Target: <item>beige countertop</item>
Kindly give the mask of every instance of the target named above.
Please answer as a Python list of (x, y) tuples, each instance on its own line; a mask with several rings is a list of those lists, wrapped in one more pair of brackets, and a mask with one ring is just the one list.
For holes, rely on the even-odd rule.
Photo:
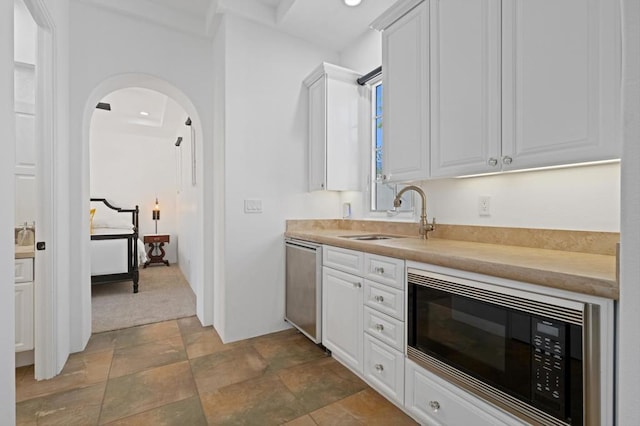
[(36, 257), (35, 256), (34, 246), (21, 246), (15, 245), (15, 259), (32, 258)]
[(616, 256), (605, 254), (597, 254), (466, 241), (432, 238), (425, 240), (412, 236), (384, 240), (364, 241), (345, 239), (340, 236), (362, 234), (369, 232), (344, 229), (309, 228), (290, 226), (284, 236), (350, 249), (473, 272), (586, 294), (614, 299), (619, 299), (619, 289), (616, 271)]

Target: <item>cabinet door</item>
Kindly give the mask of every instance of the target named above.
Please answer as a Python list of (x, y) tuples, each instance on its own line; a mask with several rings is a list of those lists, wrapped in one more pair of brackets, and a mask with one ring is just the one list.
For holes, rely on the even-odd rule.
[(321, 190), (325, 189), (326, 181), (326, 134), (327, 130), (326, 125), (326, 77), (322, 77), (309, 87), (308, 93), (309, 99), (309, 191)]
[(384, 82), (383, 89), (384, 103), (383, 144), (383, 167), (386, 180), (394, 182), (400, 182), (426, 179), (429, 175), (429, 122), (428, 15), (428, 2), (423, 2), (383, 31), (382, 35), (383, 53), (383, 74)]
[(560, 2), (552, 0), (503, 0), (503, 166), (505, 170), (619, 158), (621, 145), (618, 127), (620, 88), (620, 69), (619, 2), (612, 0), (567, 0)]
[(334, 356), (358, 373), (362, 373), (363, 351), (363, 278), (354, 276), (323, 266), (323, 298), (322, 339), (323, 345), (333, 352)]
[(431, 135), (431, 176), (436, 177), (458, 176), (466, 174), (483, 173), (500, 170), (499, 156), (500, 150), (500, 0), (431, 0), (430, 5), (430, 21)]
[(34, 349), (34, 322), (33, 317), (34, 313), (33, 306), (33, 282), (15, 284), (15, 351), (17, 352)]

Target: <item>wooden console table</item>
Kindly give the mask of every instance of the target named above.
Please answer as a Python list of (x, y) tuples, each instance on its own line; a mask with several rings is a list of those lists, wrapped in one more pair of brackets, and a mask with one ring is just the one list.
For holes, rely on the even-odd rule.
[(169, 261), (164, 259), (165, 254), (164, 245), (170, 242), (170, 236), (167, 234), (148, 234), (143, 237), (144, 244), (148, 244), (148, 250), (147, 254), (148, 260), (144, 264), (143, 268), (145, 268), (151, 264), (163, 264), (169, 267)]

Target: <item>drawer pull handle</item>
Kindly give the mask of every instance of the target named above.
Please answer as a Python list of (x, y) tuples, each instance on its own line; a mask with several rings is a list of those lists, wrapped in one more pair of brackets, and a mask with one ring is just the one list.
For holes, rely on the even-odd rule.
[(362, 286), (363, 285), (359, 282), (355, 282), (353, 283), (352, 283), (355, 288), (361, 288)]
[(375, 267), (375, 272), (381, 275), (384, 274), (384, 268), (382, 267)]
[(378, 295), (374, 297), (374, 300), (377, 302), (382, 303), (384, 301), (384, 297), (379, 295)]
[(378, 332), (382, 332), (384, 329), (384, 328), (383, 324), (376, 324), (376, 326), (375, 327)]
[(436, 413), (439, 411), (440, 407), (440, 405), (438, 401), (430, 401), (429, 403), (429, 407), (431, 408), (434, 413)]
[(375, 366), (374, 367), (377, 372), (381, 373), (384, 369), (383, 365), (379, 364), (375, 364)]

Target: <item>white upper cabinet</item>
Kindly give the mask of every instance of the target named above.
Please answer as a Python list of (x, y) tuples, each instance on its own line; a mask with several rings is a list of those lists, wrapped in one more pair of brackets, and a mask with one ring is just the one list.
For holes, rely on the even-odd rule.
[(500, 0), (430, 0), (430, 9), (431, 144), (431, 176), (436, 177), (489, 172), (499, 170), (500, 143)]
[(420, 180), (429, 176), (429, 63), (428, 2), (413, 2), (419, 4), (398, 19), (388, 15), (372, 25), (379, 29), (384, 29), (382, 36), (383, 64), (383, 97), (384, 101), (383, 146), (383, 173), (385, 181), (398, 182)]
[(326, 63), (323, 63), (304, 80), (309, 96), (309, 190), (360, 190), (360, 181), (359, 164), (361, 163), (358, 136), (358, 119), (359, 87), (356, 81), (361, 75), (354, 71)]
[(539, 0), (533, 1), (503, 0), (502, 67), (502, 144), (503, 168), (507, 170), (620, 158), (621, 140), (619, 131), (620, 75), (621, 48), (619, 2), (615, 0)]
[(384, 139), (386, 164), (392, 181), (406, 181), (435, 177), (445, 177), (569, 164), (619, 158), (621, 150), (620, 123), (620, 63), (621, 53), (619, 1), (613, 0), (568, 0), (560, 2), (552, 0), (431, 0), (423, 3), (417, 0), (401, 0), (374, 23), (374, 27), (383, 31), (383, 69), (385, 105)]

